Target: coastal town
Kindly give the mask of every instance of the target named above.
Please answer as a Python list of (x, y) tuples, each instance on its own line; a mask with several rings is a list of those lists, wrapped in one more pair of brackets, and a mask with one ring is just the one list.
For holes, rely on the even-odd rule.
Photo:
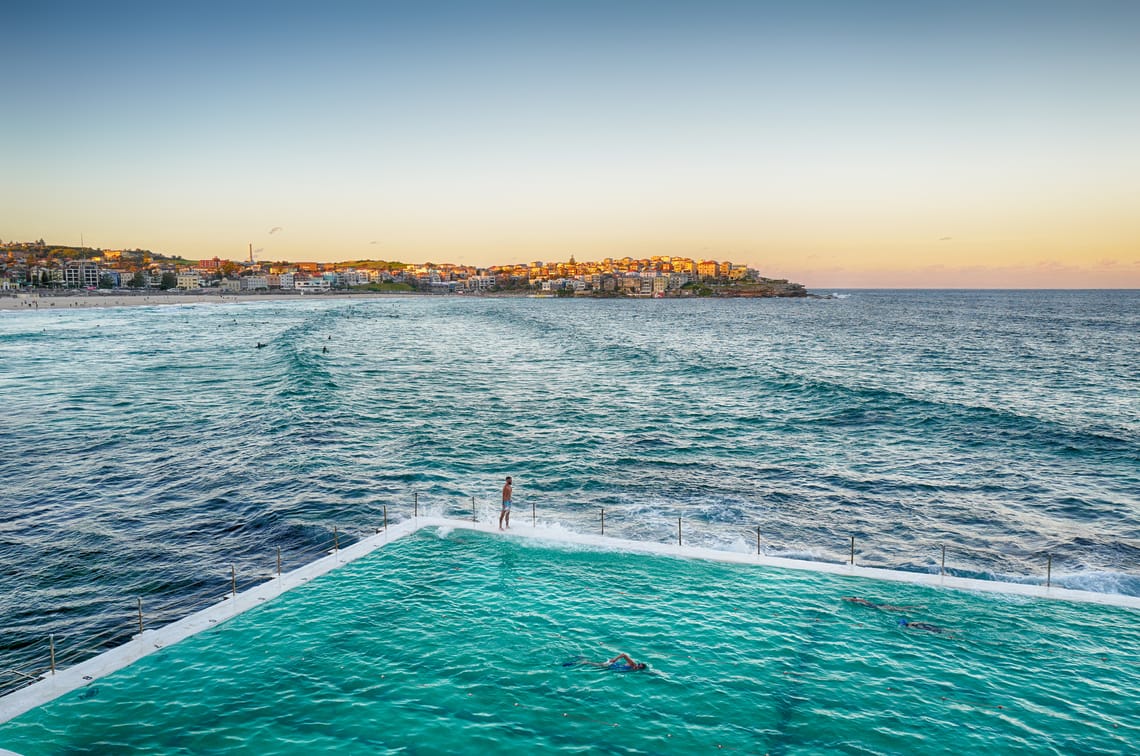
[(256, 259), (251, 244), (244, 259), (185, 259), (142, 250), (111, 250), (51, 245), (39, 240), (35, 242), (0, 242), (0, 293), (34, 290), (146, 290), (231, 293), (277, 292), (322, 293), (361, 291), (449, 294), (528, 294), (549, 296), (640, 297), (721, 296), (764, 297), (807, 297), (803, 284), (763, 277), (756, 269), (730, 262), (670, 256), (608, 258), (598, 261), (535, 262), (485, 267), (440, 263), (413, 264), (370, 260), (330, 263), (308, 262), (264, 262)]

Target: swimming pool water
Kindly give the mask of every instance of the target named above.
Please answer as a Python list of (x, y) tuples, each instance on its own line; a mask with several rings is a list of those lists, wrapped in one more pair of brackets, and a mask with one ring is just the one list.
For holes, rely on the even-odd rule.
[[(0, 746), (25, 754), (86, 753), (486, 753), (552, 750), (568, 753), (686, 753), (710, 751), (783, 754), (882, 753), (1127, 753), (1140, 741), (1140, 631), (1135, 610), (958, 591), (767, 567), (751, 567), (503, 538), (471, 531), (421, 530), (258, 608), (0, 726)], [(648, 672), (622, 673), (561, 663), (578, 655), (602, 661), (623, 651), (650, 665)], [(904, 612), (882, 611), (842, 601), (848, 595), (918, 608)], [(946, 628), (943, 633), (901, 628), (902, 616)]]

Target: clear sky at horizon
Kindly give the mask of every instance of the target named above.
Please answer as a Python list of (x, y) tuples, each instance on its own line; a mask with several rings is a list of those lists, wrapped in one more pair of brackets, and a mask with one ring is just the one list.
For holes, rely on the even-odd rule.
[(46, 1), (1, 7), (3, 117), (0, 124), (0, 239), (152, 250), (191, 257), (243, 258), (250, 242), (266, 260), (374, 259), (489, 264), (667, 254), (747, 263), (768, 275), (820, 287), (1140, 287), (1140, 3), (1132, 2), (652, 2), (395, 2), (75, 3)]

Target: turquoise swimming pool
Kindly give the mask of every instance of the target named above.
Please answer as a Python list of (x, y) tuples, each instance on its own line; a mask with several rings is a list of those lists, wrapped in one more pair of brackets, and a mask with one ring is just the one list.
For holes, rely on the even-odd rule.
[[(1140, 743), (1140, 629), (1133, 609), (954, 591), (794, 570), (743, 566), (503, 538), (473, 531), (422, 530), (233, 619), (0, 726), (0, 746), (27, 755), (66, 753), (467, 753), (550, 750), (572, 753), (688, 753), (714, 750), (771, 754), (962, 753), (1125, 753)], [(562, 663), (578, 655), (600, 661), (624, 651), (651, 666), (647, 672), (623, 673)], [(887, 611), (843, 601), (852, 595), (913, 610)], [(903, 628), (901, 618), (939, 626), (944, 632)]]

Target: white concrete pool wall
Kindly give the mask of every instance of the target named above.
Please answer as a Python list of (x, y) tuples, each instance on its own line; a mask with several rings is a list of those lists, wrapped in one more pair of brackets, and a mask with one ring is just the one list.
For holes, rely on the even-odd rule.
[(393, 541), (429, 527), (471, 530), (562, 544), (572, 544), (746, 565), (758, 565), (964, 590), (1109, 605), (1140, 610), (1140, 597), (1072, 590), (1054, 586), (1002, 582), (900, 571), (855, 565), (816, 562), (663, 543), (645, 542), (570, 532), (557, 527), (514, 526), (507, 532), (499, 531), (495, 525), (437, 517), (419, 517), (403, 521), (336, 552), (213, 605), (163, 627), (138, 634), (131, 641), (71, 667), (47, 674), (35, 683), (0, 698), (0, 724), (121, 669), (150, 654), (224, 622), (287, 591), (364, 556)]

